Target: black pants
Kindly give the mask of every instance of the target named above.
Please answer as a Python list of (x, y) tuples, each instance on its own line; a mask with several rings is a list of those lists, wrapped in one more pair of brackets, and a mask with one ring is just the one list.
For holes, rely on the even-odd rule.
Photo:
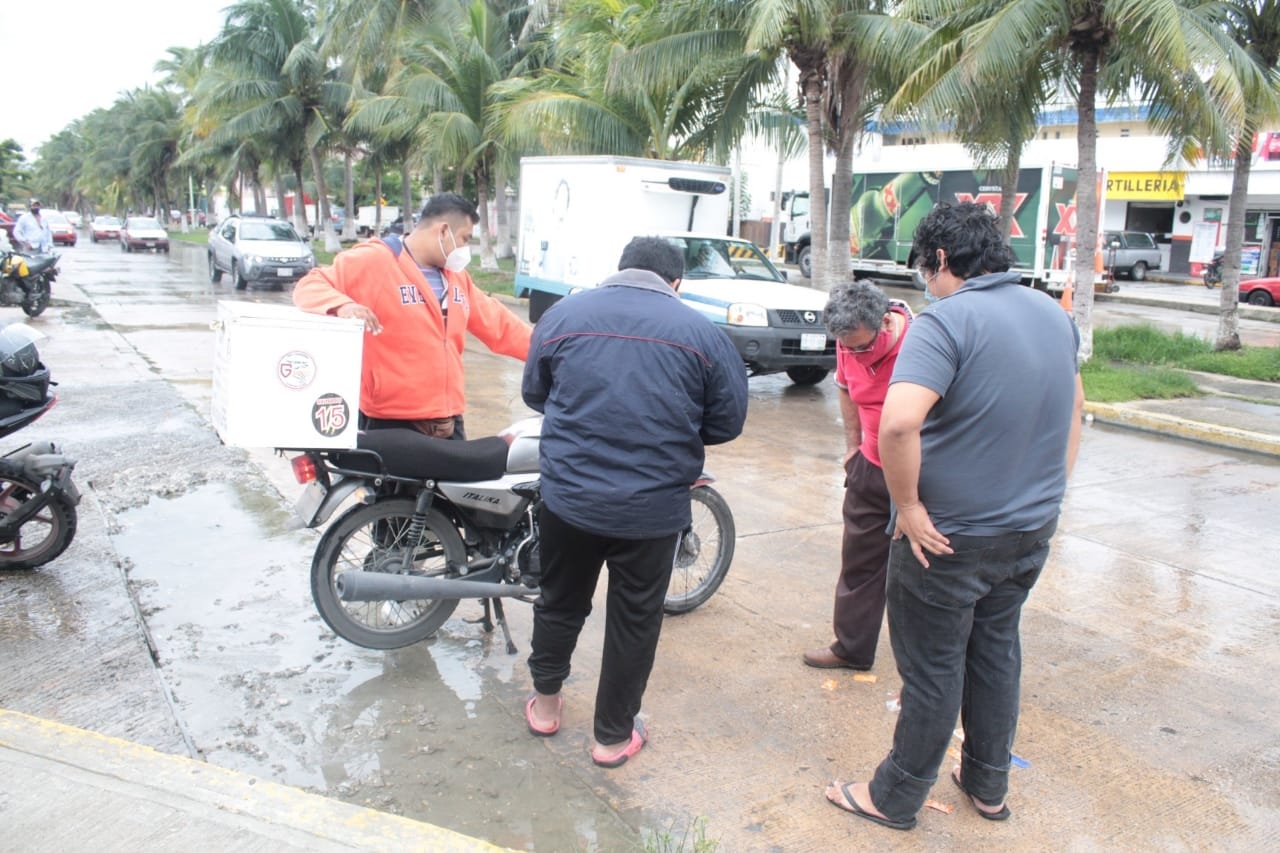
[(532, 650), (528, 663), (537, 692), (555, 695), (569, 675), (571, 658), (584, 623), (592, 608), (592, 600), (602, 566), (609, 565), (604, 646), (595, 705), (594, 736), (599, 743), (614, 744), (629, 740), (654, 661), (663, 619), (663, 605), (671, 576), (677, 533), (646, 539), (625, 539), (595, 534), (573, 526), (543, 507), (539, 515), (542, 572), (541, 597), (535, 605)]
[[(358, 425), (361, 430), (369, 430), (395, 428), (417, 429), (412, 421), (408, 421), (370, 417), (361, 412), (359, 416)], [(454, 416), (454, 431), (450, 438), (452, 440), (466, 440), (463, 415)]]

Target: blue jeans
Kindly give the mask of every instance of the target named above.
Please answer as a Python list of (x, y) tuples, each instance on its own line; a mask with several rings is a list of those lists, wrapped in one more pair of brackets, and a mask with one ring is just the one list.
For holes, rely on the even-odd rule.
[(951, 555), (927, 555), (931, 567), (920, 566), (905, 538), (893, 542), (888, 566), (887, 601), (891, 641), (902, 683), (901, 708), (891, 752), (877, 769), (869, 787), (876, 808), (893, 820), (909, 820), (922, 808), (950, 742), (958, 713), (965, 733), (960, 772), (967, 790), (987, 804), (1001, 804), (1007, 793), (1011, 752), (1018, 718), (1021, 662), (1019, 627), (1021, 608), (1045, 564), (1057, 519), (1037, 530), (989, 536), (950, 535)]

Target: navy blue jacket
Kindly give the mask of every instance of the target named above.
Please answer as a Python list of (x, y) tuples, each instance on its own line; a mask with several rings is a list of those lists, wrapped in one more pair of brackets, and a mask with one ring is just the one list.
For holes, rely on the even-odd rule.
[(527, 405), (545, 414), (540, 445), (542, 493), (548, 509), (567, 522), (592, 533), (623, 538), (649, 538), (678, 532), (691, 522), (689, 489), (703, 469), (705, 445), (728, 442), (742, 433), (747, 407), (747, 383), (744, 363), (726, 334), (682, 301), (658, 275), (633, 268), (609, 277), (597, 288), (570, 295), (545, 312), (535, 327), (524, 372), (522, 395)]

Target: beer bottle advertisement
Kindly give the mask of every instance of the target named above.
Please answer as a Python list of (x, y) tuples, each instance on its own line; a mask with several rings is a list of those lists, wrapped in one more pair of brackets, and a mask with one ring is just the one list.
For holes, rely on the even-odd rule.
[(938, 201), (937, 191), (942, 173), (935, 171), (855, 176), (853, 197), (855, 201), (850, 214), (850, 246), (853, 256), (865, 259), (884, 259), (906, 264), (908, 259), (916, 225)]

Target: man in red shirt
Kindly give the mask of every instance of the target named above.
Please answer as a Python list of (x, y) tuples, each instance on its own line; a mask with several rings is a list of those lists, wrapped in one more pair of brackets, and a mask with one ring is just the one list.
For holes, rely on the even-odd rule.
[(836, 640), (830, 645), (805, 652), (802, 660), (811, 667), (869, 670), (873, 665), (885, 609), (886, 570), (891, 538), (887, 530), (890, 517), (890, 499), (880, 461), (878, 435), (881, 412), (899, 349), (913, 314), (905, 303), (890, 300), (879, 288), (867, 282), (851, 282), (832, 287), (824, 313), (826, 327), (837, 340), (836, 386), (841, 390), (840, 401), (846, 441), (844, 521), (841, 573), (836, 586), (833, 626)]

